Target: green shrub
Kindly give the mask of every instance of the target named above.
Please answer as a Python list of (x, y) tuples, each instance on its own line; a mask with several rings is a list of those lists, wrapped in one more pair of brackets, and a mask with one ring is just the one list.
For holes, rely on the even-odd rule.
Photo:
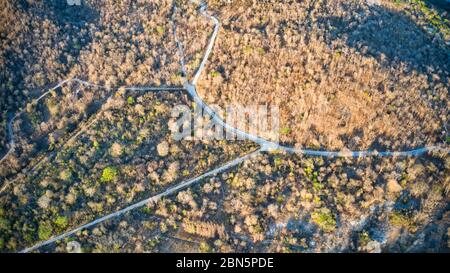
[(324, 184), (321, 183), (317, 181), (313, 181), (313, 188), (317, 191), (319, 191), (323, 189), (324, 188)]
[(219, 72), (217, 71), (212, 71), (210, 75), (212, 75), (210, 76), (214, 78), (218, 76), (219, 76)]
[(212, 249), (210, 245), (209, 247), (209, 244), (205, 242), (201, 242), (199, 246), (199, 251), (202, 253), (208, 253), (212, 252)]
[(287, 135), (291, 133), (291, 129), (289, 127), (285, 127), (280, 129), (280, 133), (283, 135)]
[(40, 240), (45, 240), (49, 239), (53, 231), (51, 226), (49, 223), (45, 222), (39, 224), (38, 232), (38, 236)]
[(359, 233), (358, 240), (359, 238), (358, 242), (361, 247), (365, 247), (371, 240), (369, 233), (366, 231)]
[(282, 159), (279, 157), (275, 157), (274, 160), (274, 167), (277, 168), (282, 165)]
[(244, 54), (248, 54), (252, 53), (253, 49), (253, 47), (249, 45), (245, 45), (247, 46), (244, 46), (242, 50)]
[(258, 51), (259, 55), (263, 56), (266, 52), (265, 49), (260, 47), (261, 48), (257, 48), (257, 53)]
[(100, 147), (100, 145), (98, 141), (94, 141), (93, 144), (93, 145), (95, 149), (99, 149)]
[(415, 232), (417, 230), (417, 226), (413, 223), (412, 219), (411, 219), (405, 215), (397, 211), (391, 213), (389, 219), (391, 224), (394, 226), (401, 228), (405, 228), (411, 232)]
[(67, 217), (63, 216), (58, 216), (55, 220), (55, 222), (54, 222), (56, 226), (62, 229), (66, 228), (68, 224), (68, 220)]
[(10, 229), (10, 224), (8, 220), (2, 217), (0, 217), (0, 230), (5, 230), (5, 231)]
[(118, 175), (118, 171), (117, 168), (113, 167), (110, 166), (110, 167), (105, 168), (102, 173), (101, 180), (103, 182), (108, 182), (112, 181), (116, 179)]
[(164, 35), (165, 31), (165, 28), (162, 26), (157, 26), (156, 29), (157, 33), (161, 36)]
[(336, 221), (334, 217), (334, 216), (329, 209), (325, 208), (322, 209), (318, 210), (317, 210), (312, 213), (311, 216), (312, 221), (318, 225), (323, 231), (328, 232), (333, 232), (336, 228)]
[(151, 215), (153, 214), (153, 212), (152, 208), (151, 208), (147, 206), (145, 208), (144, 206), (141, 210), (143, 213)]

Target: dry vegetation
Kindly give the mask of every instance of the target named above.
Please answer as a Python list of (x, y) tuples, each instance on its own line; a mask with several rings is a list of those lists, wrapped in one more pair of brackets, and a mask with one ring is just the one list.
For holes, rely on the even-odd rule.
[(106, 101), (110, 94), (110, 90), (85, 85), (78, 82), (71, 81), (64, 84), (60, 87), (51, 89), (47, 95), (37, 102), (27, 104), (23, 113), (16, 117), (12, 125), (14, 141), (15, 145), (14, 152), (7, 157), (0, 167), (0, 177), (5, 178), (10, 178), (19, 171), (31, 164), (32, 166), (40, 161), (49, 152), (54, 152), (72, 136), (80, 131), (79, 129), (85, 127), (88, 120), (93, 119)]
[[(157, 193), (256, 149), (255, 145), (246, 142), (174, 140), (170, 133), (174, 120), (170, 110), (179, 103), (195, 107), (184, 92), (151, 92), (129, 91), (118, 86), (181, 85), (181, 76), (172, 23), (173, 1), (131, 0), (120, 1), (86, 0), (81, 7), (67, 7), (63, 1), (6, 0), (1, 9), (0, 80), (0, 157), (6, 150), (6, 116), (25, 110), (14, 122), (17, 149), (0, 168), (0, 181), (13, 182), (0, 184), (0, 252), (14, 252), (69, 230)], [(276, 104), (281, 106), (282, 142), (316, 148), (397, 150), (450, 141), (443, 127), (448, 122), (449, 54), (445, 16), (438, 16), (417, 0), (414, 4), (383, 1), (381, 6), (367, 4), (363, 1), (240, 1), (210, 0), (209, 4), (222, 23), (217, 42), (199, 84), (199, 93), (208, 103)], [(42, 252), (355, 252), (449, 251), (450, 218), (448, 209), (450, 188), (448, 153), (435, 153), (416, 158), (337, 158), (307, 157), (275, 152), (262, 154), (226, 172), (207, 179), (157, 203), (105, 222), (38, 250)], [(184, 1), (177, 1), (178, 11), (173, 15), (179, 37), (183, 41), (188, 78), (192, 77), (198, 66), (213, 26)], [(94, 88), (71, 81), (53, 90), (37, 104), (27, 103), (43, 89), (71, 76), (112, 88)]]
[[(416, 159), (363, 159), (359, 160), (311, 158), (272, 152), (245, 162), (240, 166), (215, 178), (207, 179), (198, 185), (124, 218), (107, 222), (93, 229), (87, 230), (41, 251), (66, 252), (68, 243), (74, 241), (78, 242), (84, 252), (110, 251), (115, 252), (191, 252), (326, 252), (345, 251), (356, 252), (443, 251), (448, 250), (448, 187), (449, 158), (445, 155), (437, 155)], [(117, 245), (125, 245), (125, 249), (118, 249)]]
[(199, 175), (213, 168), (254, 149), (253, 145), (243, 142), (229, 143), (225, 141), (212, 141), (186, 140), (174, 142), (169, 125), (174, 122), (170, 109), (179, 104), (190, 104), (185, 95), (180, 92), (170, 93), (166, 92), (158, 93), (126, 92), (121, 88), (105, 105), (97, 120), (82, 134), (75, 141), (71, 141), (64, 145), (48, 160), (49, 164), (41, 164), (34, 170), (19, 175), (9, 189), (0, 195), (1, 223), (0, 251), (16, 251), (75, 227), (132, 203), (161, 192), (170, 185)]
[(213, 29), (213, 25), (211, 21), (202, 16), (199, 16), (195, 5), (188, 1), (177, 1), (177, 9), (176, 16), (174, 17), (177, 28), (177, 35), (183, 46), (185, 67), (187, 75), (184, 75), (189, 79), (191, 79), (197, 70), (209, 41), (209, 37)]
[(396, 150), (440, 143), (446, 137), (444, 127), (448, 122), (448, 92), (450, 84), (449, 72), (450, 56), (449, 50), (431, 39), (412, 18), (402, 11), (402, 7), (383, 0), (381, 5), (369, 5), (362, 1), (329, 0), (325, 1), (233, 1), (232, 5), (223, 1), (214, 1), (222, 25), (206, 74), (199, 83), (199, 93), (207, 102), (223, 104), (234, 103), (248, 105), (260, 104), (279, 105), (281, 109), (281, 141), (303, 147), (337, 149), (359, 149)]
[(41, 90), (66, 78), (75, 77), (111, 87), (116, 87), (122, 84), (143, 86), (154, 85), (180, 85), (179, 62), (173, 35), (173, 26), (169, 20), (172, 14), (172, 1), (156, 1), (141, 0), (137, 1), (87, 0), (80, 6), (68, 6), (65, 0), (40, 1), (28, 0), (7, 0), (2, 2), (0, 28), (1, 37), (0, 52), (0, 95), (0, 155), (6, 151), (6, 136), (5, 132), (7, 117), (25, 106), (26, 102), (37, 96)]

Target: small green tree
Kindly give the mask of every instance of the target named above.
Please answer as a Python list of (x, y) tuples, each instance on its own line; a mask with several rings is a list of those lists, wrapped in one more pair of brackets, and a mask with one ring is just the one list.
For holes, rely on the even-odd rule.
[(43, 222), (39, 224), (38, 232), (38, 236), (40, 240), (45, 240), (49, 239), (52, 233), (52, 228), (50, 224), (46, 222)]
[(62, 229), (66, 228), (68, 224), (68, 220), (67, 217), (63, 216), (58, 216), (55, 220), (55, 222), (54, 222), (56, 226)]
[(212, 248), (211, 247), (208, 243), (204, 242), (201, 242), (199, 246), (199, 251), (202, 253), (210, 253), (212, 252)]
[(118, 171), (117, 168), (110, 166), (106, 168), (105, 168), (102, 173), (101, 180), (103, 182), (108, 182), (112, 181), (116, 179), (118, 175)]
[(165, 32), (165, 30), (164, 26), (158, 26), (157, 25), (156, 30), (159, 36), (163, 36)]
[(322, 208), (315, 211), (311, 214), (311, 217), (312, 221), (316, 223), (323, 231), (328, 232), (333, 232), (336, 228), (336, 221), (334, 217), (334, 216), (329, 209), (325, 208)]

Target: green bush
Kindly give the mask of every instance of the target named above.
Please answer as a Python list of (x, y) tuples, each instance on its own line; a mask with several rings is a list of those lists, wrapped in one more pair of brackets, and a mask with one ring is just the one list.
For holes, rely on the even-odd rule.
[(277, 168), (282, 165), (282, 159), (279, 157), (275, 157), (274, 160), (274, 167)]
[(159, 36), (163, 36), (165, 34), (165, 30), (164, 26), (158, 26), (157, 25), (156, 30), (159, 35)]
[(280, 133), (283, 135), (287, 135), (291, 133), (291, 129), (289, 127), (285, 127), (280, 129)]
[(10, 229), (10, 224), (8, 220), (6, 218), (0, 217), (0, 230), (5, 230), (5, 231)]
[(39, 224), (38, 232), (38, 236), (40, 240), (45, 240), (49, 239), (52, 233), (52, 228), (50, 224), (46, 222)]
[(127, 101), (129, 105), (133, 105), (135, 103), (135, 99), (134, 98), (130, 96), (130, 97), (127, 98)]
[(199, 246), (199, 251), (202, 253), (211, 253), (212, 251), (211, 245), (210, 247), (206, 242), (201, 242)]
[(68, 224), (68, 220), (67, 217), (63, 216), (58, 216), (55, 220), (55, 222), (54, 222), (56, 226), (62, 229), (66, 228)]
[(361, 247), (363, 247), (367, 246), (367, 245), (371, 240), (369, 233), (366, 231), (359, 233), (359, 240), (358, 242)]
[(214, 78), (218, 76), (219, 76), (220, 73), (217, 71), (212, 71), (210, 75), (212, 75), (210, 76)]
[(118, 175), (118, 171), (117, 168), (113, 167), (110, 166), (110, 167), (105, 168), (102, 173), (101, 180), (103, 182), (108, 182), (112, 181), (116, 179)]
[(391, 213), (389, 217), (390, 222), (393, 226), (401, 228), (405, 228), (409, 231), (414, 233), (417, 229), (417, 227), (414, 223), (412, 219), (398, 211), (395, 211)]
[(329, 209), (325, 208), (322, 209), (318, 210), (317, 210), (312, 213), (311, 216), (312, 221), (316, 223), (323, 231), (328, 232), (333, 232), (336, 228), (336, 220), (335, 220), (334, 216)]

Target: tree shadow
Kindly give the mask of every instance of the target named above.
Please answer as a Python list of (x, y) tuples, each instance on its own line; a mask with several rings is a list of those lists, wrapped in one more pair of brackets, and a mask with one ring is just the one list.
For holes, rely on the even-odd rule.
[[(100, 13), (96, 8), (86, 1), (81, 0), (81, 5), (69, 5), (67, 0), (45, 0), (41, 2), (35, 2), (31, 4), (26, 1), (20, 0), (19, 8), (36, 18), (40, 22), (44, 22), (45, 20), (49, 20), (60, 30), (61, 37), (54, 37), (53, 39), (58, 40), (62, 39), (66, 40), (67, 44), (64, 51), (65, 51), (75, 59), (77, 59), (80, 53), (80, 51), (92, 41), (92, 36), (88, 34), (88, 30), (89, 24), (97, 24), (100, 18)], [(71, 63), (67, 58), (67, 54), (60, 54), (59, 59), (61, 63), (67, 64)], [(67, 39), (63, 36), (69, 36), (71, 39)]]
[(84, 25), (88, 23), (94, 23), (98, 20), (100, 16), (99, 12), (86, 1), (81, 0), (81, 5), (69, 5), (67, 0), (44, 0), (42, 3), (42, 9), (43, 13), (39, 14), (43, 19), (47, 18), (54, 22), (57, 25), (73, 25), (80, 26)]
[[(324, 33), (327, 44), (331, 46), (336, 41), (343, 41), (345, 45), (363, 56), (374, 58), (387, 73), (391, 73), (399, 86), (416, 89), (420, 92), (421, 96), (437, 115), (442, 114), (447, 107), (450, 78), (450, 49), (443, 40), (426, 26), (420, 25), (404, 12), (379, 5), (361, 5), (356, 8), (347, 3), (341, 3), (343, 8), (351, 13), (344, 18), (340, 16), (325, 16), (318, 19), (316, 23), (328, 30)], [(375, 140), (370, 147), (370, 149), (381, 151), (390, 149), (385, 145)], [(396, 139), (391, 139), (384, 135), (380, 135), (379, 137), (392, 143)], [(421, 75), (425, 82), (419, 86), (418, 82), (422, 80), (413, 75)], [(409, 149), (413, 148), (406, 145), (400, 145), (402, 149)], [(441, 24), (448, 25), (448, 21), (442, 20)], [(431, 1), (440, 4), (445, 0)], [(387, 92), (382, 87), (377, 92)], [(442, 122), (442, 128), (446, 125), (445, 118)], [(436, 135), (444, 129), (439, 129)], [(411, 81), (412, 77), (418, 80)], [(345, 139), (351, 144), (351, 140)], [(351, 145), (353, 149), (355, 145)]]
[[(397, 67), (401, 64), (406, 64), (409, 72), (414, 70), (428, 76), (428, 80), (431, 84), (436, 83), (436, 77), (432, 78), (432, 74), (437, 74), (439, 77), (438, 82), (444, 83), (448, 83), (450, 67), (450, 49), (435, 41), (433, 37), (420, 26), (405, 14), (379, 5), (372, 5), (365, 9), (361, 8), (355, 11), (358, 18), (343, 18), (335, 16), (320, 18), (319, 23), (324, 24), (329, 24), (332, 30), (326, 34), (329, 40), (343, 39), (348, 47), (353, 48), (363, 55), (376, 58), (379, 63), (385, 67), (393, 68)], [(347, 6), (346, 2), (341, 5)]]
[(437, 7), (442, 9), (448, 12), (450, 12), (450, 1), (448, 0), (427, 0), (427, 2), (429, 2), (436, 6)]
[[(30, 38), (34, 33), (40, 33), (49, 30), (51, 34), (49, 38), (37, 39), (26, 39), (19, 42), (19, 44), (6, 50), (2, 53), (4, 60), (8, 60), (5, 65), (4, 70), (0, 75), (0, 81), (8, 84), (7, 89), (0, 91), (4, 91), (4, 99), (12, 95), (14, 90), (21, 90), (28, 89), (33, 93), (39, 94), (42, 89), (47, 87), (52, 83), (49, 79), (42, 83), (30, 84), (24, 82), (24, 75), (33, 63), (43, 68), (40, 70), (45, 70), (45, 60), (39, 58), (41, 53), (40, 48), (44, 46), (41, 42), (46, 40), (51, 41), (51, 46), (64, 44), (63, 48), (56, 52), (58, 62), (65, 65), (60, 71), (61, 75), (66, 74), (75, 63), (81, 52), (81, 50), (90, 44), (92, 40), (92, 36), (88, 28), (90, 24), (94, 24), (99, 21), (100, 15), (99, 11), (86, 1), (82, 0), (82, 5), (69, 6), (67, 0), (50, 0), (38, 1), (16, 0), (11, 2), (17, 14), (22, 15), (29, 20), (30, 29), (22, 32)], [(0, 109), (5, 109), (9, 108), (10, 113), (14, 112), (19, 106), (0, 99)], [(56, 32), (50, 27), (45, 27), (45, 20), (50, 21), (57, 28)], [(0, 135), (2, 144), (8, 141), (5, 132), (1, 131)], [(22, 55), (16, 54), (17, 48), (22, 48), (27, 49), (27, 53)], [(10, 119), (3, 113), (0, 117), (0, 123), (5, 123)], [(6, 145), (0, 146), (0, 156), (4, 155), (7, 151)], [(17, 101), (22, 99), (15, 94)], [(10, 25), (15, 23), (11, 20)], [(6, 104), (10, 104), (7, 108)], [(4, 104), (6, 108), (2, 108)]]

